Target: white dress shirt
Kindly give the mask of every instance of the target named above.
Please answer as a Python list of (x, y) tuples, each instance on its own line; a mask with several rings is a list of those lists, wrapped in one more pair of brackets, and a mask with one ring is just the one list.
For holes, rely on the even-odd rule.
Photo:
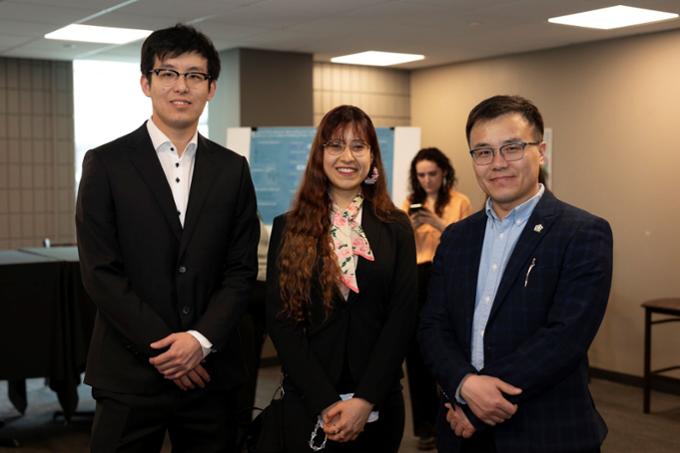
[[(194, 168), (198, 131), (196, 130), (183, 152), (179, 153), (177, 148), (172, 142), (155, 124), (151, 117), (146, 123), (148, 132), (172, 193), (180, 223), (184, 226)], [(204, 358), (210, 353), (213, 345), (208, 339), (199, 332), (194, 330), (187, 331), (200, 343)]]
[(197, 130), (187, 145), (184, 151), (180, 154), (177, 148), (171, 141), (155, 124), (151, 118), (147, 123), (147, 129), (173, 195), (180, 222), (184, 226), (186, 211), (193, 174), (197, 144)]

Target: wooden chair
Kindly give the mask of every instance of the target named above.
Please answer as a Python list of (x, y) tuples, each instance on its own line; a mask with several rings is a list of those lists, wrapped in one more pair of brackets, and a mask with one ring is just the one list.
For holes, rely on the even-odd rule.
[[(640, 305), (645, 309), (644, 357), (644, 383), (643, 412), (646, 414), (650, 412), (650, 394), (652, 377), (659, 374), (673, 370), (680, 369), (680, 365), (651, 370), (651, 329), (652, 325), (674, 322), (680, 322), (680, 298), (665, 298), (663, 299), (656, 299), (644, 302)], [(652, 321), (652, 314), (657, 314), (668, 315), (664, 318)]]

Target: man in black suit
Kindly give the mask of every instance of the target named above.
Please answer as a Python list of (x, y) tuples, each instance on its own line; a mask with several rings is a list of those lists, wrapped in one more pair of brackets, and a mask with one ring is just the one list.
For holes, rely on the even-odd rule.
[(179, 25), (152, 33), (143, 43), (141, 63), (141, 88), (152, 101), (152, 117), (136, 131), (86, 153), (76, 210), (78, 244), (84, 285), (98, 309), (88, 360), (85, 381), (92, 386), (97, 404), (91, 442), (93, 452), (159, 452), (167, 430), (175, 451), (216, 452), (235, 451), (235, 388), (241, 383), (243, 372), (237, 326), (248, 301), (257, 270), (257, 245), (259, 233), (254, 190), (245, 158), (197, 134), (198, 121), (207, 101), (214, 96), (220, 68), (219, 57), (209, 38), (191, 27)]
[(536, 106), (518, 96), (495, 96), (480, 103), (469, 114), (466, 130), (477, 181), (488, 197), (485, 209), (449, 227), (443, 235), (434, 262), (429, 299), (423, 311), (419, 333), (424, 358), (442, 388), (444, 399), (438, 429), (439, 452), (551, 452), (598, 452), (608, 429), (594, 406), (589, 390), (587, 350), (599, 327), (606, 308), (612, 277), (612, 233), (607, 221), (562, 202), (539, 183), (539, 169), (544, 157), (543, 120)]

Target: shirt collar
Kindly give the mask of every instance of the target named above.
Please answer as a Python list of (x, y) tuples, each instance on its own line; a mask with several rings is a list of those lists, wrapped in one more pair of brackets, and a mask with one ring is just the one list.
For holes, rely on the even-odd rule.
[[(169, 146), (174, 146), (171, 141), (158, 127), (154, 122), (152, 117), (146, 123), (148, 132), (155, 150), (159, 152), (165, 149)], [(194, 153), (197, 147), (198, 130), (196, 130), (193, 135), (186, 148), (184, 153), (190, 155)]]
[[(545, 188), (543, 184), (539, 183), (539, 190), (535, 195), (526, 201), (512, 209), (504, 219), (514, 219), (521, 222), (528, 220), (536, 205), (544, 193), (545, 192)], [(490, 197), (488, 197), (485, 204), (485, 211), (488, 217), (493, 219), (495, 221), (501, 221), (495, 212), (492, 207), (492, 201)]]

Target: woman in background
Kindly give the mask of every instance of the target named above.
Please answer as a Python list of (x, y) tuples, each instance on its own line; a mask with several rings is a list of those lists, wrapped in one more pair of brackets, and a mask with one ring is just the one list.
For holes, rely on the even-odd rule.
[[(410, 183), (411, 193), (403, 205), (404, 211), (408, 212), (415, 232), (418, 270), (418, 302), (420, 310), (427, 299), (427, 288), (431, 271), (432, 261), (443, 230), (450, 224), (462, 219), (470, 214), (470, 202), (468, 197), (454, 189), (455, 171), (448, 158), (437, 148), (424, 148), (419, 151), (411, 162), (410, 173)], [(415, 435), (419, 438), (418, 447), (421, 451), (435, 449), (435, 424), (439, 400), (435, 381), (423, 363), (418, 345), (414, 342), (407, 355), (407, 369)]]
[[(326, 113), (318, 127), (302, 182), (290, 212), (274, 219), (268, 261), (266, 318), (268, 331), (277, 349), (284, 373), (284, 442), (286, 451), (296, 453), (311, 451), (310, 442), (317, 446), (327, 437), (326, 451), (397, 453), (403, 432), (404, 408), (400, 382), (401, 366), (415, 329), (417, 309), (415, 243), (408, 218), (392, 204), (387, 193), (383, 167), (375, 129), (369, 117), (356, 106), (340, 106)], [(311, 432), (319, 434), (310, 441)]]

